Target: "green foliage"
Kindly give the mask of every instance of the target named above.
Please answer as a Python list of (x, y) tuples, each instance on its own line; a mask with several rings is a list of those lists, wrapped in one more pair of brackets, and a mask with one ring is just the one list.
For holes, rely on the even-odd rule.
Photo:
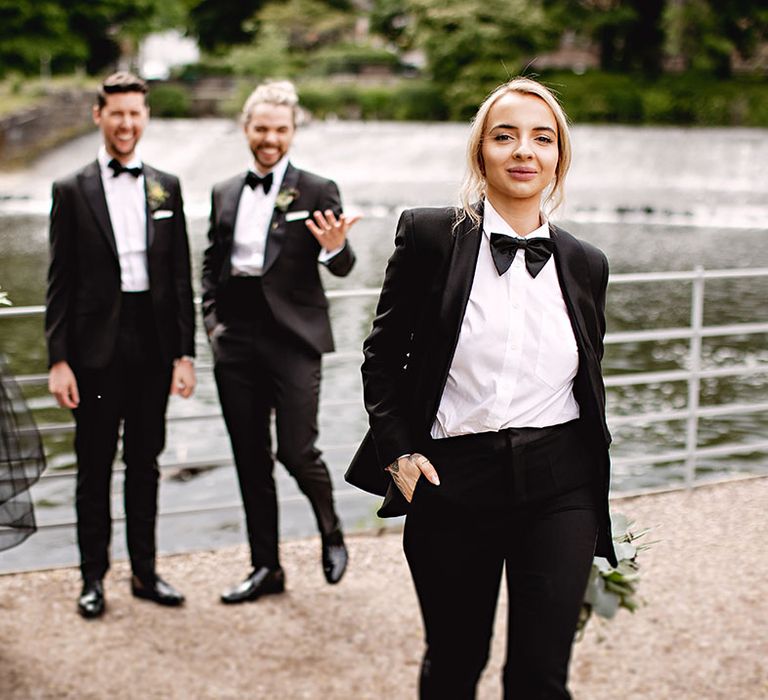
[(667, 28), (667, 49), (670, 54), (682, 56), (687, 68), (695, 70), (713, 72), (720, 77), (731, 76), (731, 57), (735, 53), (746, 59), (753, 56), (759, 46), (768, 40), (768, 5), (747, 0), (685, 0), (678, 3), (668, 3), (665, 12), (665, 24)]
[(180, 85), (166, 84), (153, 85), (150, 91), (149, 102), (152, 114), (155, 117), (177, 118), (190, 116), (191, 110), (191, 98), (188, 89)]
[(126, 42), (135, 45), (137, 39), (148, 31), (157, 5), (166, 0), (68, 0), (65, 6), (68, 20), (68, 36), (81, 38), (87, 46), (86, 70), (92, 74), (102, 71), (107, 67), (113, 65), (119, 57)]
[(4, 80), (0, 82), (0, 116), (34, 107), (48, 99), (52, 95), (62, 91), (81, 91), (86, 90), (94, 94), (96, 90), (96, 81), (83, 75), (58, 76), (48, 79), (40, 79), (32, 78), (18, 74), (11, 74)]
[(134, 44), (138, 38), (156, 26), (152, 21), (160, 3), (178, 2), (182, 0), (69, 0), (65, 4), (48, 0), (0, 0), (0, 71), (14, 69), (29, 74), (44, 72), (49, 68), (53, 73), (71, 71), (83, 66), (92, 74), (115, 62), (126, 44)]
[(190, 2), (189, 29), (197, 38), (201, 48), (208, 51), (219, 52), (233, 45), (251, 42), (256, 33), (257, 26), (252, 19), (264, 4), (264, 0), (194, 0)]
[(285, 38), (288, 46), (293, 51), (309, 51), (338, 42), (353, 32), (356, 19), (355, 14), (342, 10), (332, 8), (323, 0), (277, 0), (266, 4), (256, 17), (258, 26), (263, 29), (268, 28)]
[(581, 35), (590, 38), (599, 48), (601, 69), (608, 71), (640, 72), (648, 76), (658, 75), (661, 71), (664, 38), (663, 13), (667, 0), (594, 0), (588, 3), (581, 0), (545, 0), (549, 16), (562, 29), (577, 29)]
[(542, 80), (560, 94), (566, 111), (574, 123), (681, 124), (708, 126), (768, 126), (768, 85), (759, 77), (746, 76), (727, 80), (719, 80), (710, 74), (692, 72), (679, 75), (667, 75), (653, 81), (631, 76), (599, 72), (588, 72), (582, 76), (563, 72), (543, 74)]
[(68, 21), (67, 14), (58, 2), (42, 0), (38, 2), (20, 2), (16, 0), (0, 0), (0, 77), (4, 76), (7, 71), (14, 70), (29, 74), (39, 73), (46, 63), (64, 57), (71, 61), (85, 61), (87, 54), (87, 45), (81, 37), (75, 36), (67, 37)]
[(364, 44), (341, 43), (321, 48), (312, 54), (306, 73), (315, 76), (343, 73), (350, 74), (358, 74), (370, 68), (380, 68), (395, 72), (399, 71), (401, 66), (399, 58), (394, 52)]
[(288, 44), (287, 37), (274, 27), (270, 25), (262, 28), (259, 36), (259, 40), (250, 45), (237, 46), (231, 49), (225, 59), (233, 74), (237, 76), (247, 76), (257, 80), (278, 76), (292, 77), (302, 68), (302, 57), (290, 51)]
[(553, 31), (540, 0), (408, 0), (415, 44), (426, 51), (429, 71), (434, 80), (443, 85), (470, 80), (469, 72), (478, 64), (497, 67), (500, 72), (514, 74), (520, 71), (526, 62), (537, 53), (555, 47), (559, 35)]
[(409, 11), (409, 0), (374, 0), (369, 14), (370, 30), (382, 36), (394, 46), (400, 49), (410, 49), (413, 42), (413, 32), (408, 31), (409, 25), (412, 21)]
[(363, 85), (351, 83), (303, 82), (298, 85), (301, 104), (319, 118), (332, 116), (357, 119), (404, 120), (442, 120), (448, 116), (448, 111), (439, 88), (430, 82), (410, 79), (388, 83), (384, 85)]
[(611, 619), (621, 607), (635, 613), (641, 603), (636, 593), (640, 578), (637, 558), (638, 552), (649, 547), (649, 544), (637, 545), (636, 541), (645, 535), (647, 531), (638, 532), (632, 529), (632, 522), (621, 514), (612, 513), (611, 518), (615, 553), (618, 562), (616, 567), (611, 566), (606, 559), (599, 557), (594, 558), (578, 622), (577, 637), (581, 636), (588, 621), (593, 613), (605, 619)]

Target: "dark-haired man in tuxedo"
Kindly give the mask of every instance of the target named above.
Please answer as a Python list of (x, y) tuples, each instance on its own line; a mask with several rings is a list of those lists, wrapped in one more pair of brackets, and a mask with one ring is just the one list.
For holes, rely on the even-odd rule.
[(99, 617), (105, 610), (103, 578), (108, 569), (111, 531), (110, 482), (121, 420), (123, 425), (124, 490), (127, 544), (132, 570), (132, 595), (172, 607), (182, 604), (185, 597), (157, 575), (155, 533), (159, 473), (157, 459), (165, 441), (165, 414), (169, 393), (189, 397), (194, 389), (194, 312), (187, 236), (179, 179), (142, 163), (136, 149), (149, 118), (146, 82), (127, 72), (110, 75), (101, 86), (92, 116), (104, 139), (96, 160), (73, 174), (54, 183), (50, 228), (50, 257), (45, 325), (50, 367), (49, 388), (61, 406), (72, 409), (76, 421), (75, 446), (78, 468), (76, 492), (77, 527), (83, 585), (77, 608), (85, 618)]
[(336, 183), (292, 166), (287, 157), (295, 132), (298, 99), (291, 83), (275, 82), (259, 86), (246, 101), (243, 112), (244, 132), (254, 159), (251, 169), (213, 187), (208, 247), (203, 262), (203, 309), (205, 325), (211, 340), (218, 391), (232, 445), (245, 510), (253, 570), (243, 582), (222, 594), (221, 601), (231, 605), (283, 591), (285, 579), (278, 554), (278, 506), (274, 480), (270, 427), (272, 409), (276, 412), (277, 458), (287, 468), (311, 503), (322, 539), (322, 566), (327, 581), (333, 585), (341, 579), (348, 561), (340, 523), (334, 507), (330, 475), (315, 444), (322, 353), (334, 350), (327, 304), (318, 269), (321, 263), (334, 275), (346, 276), (356, 260), (345, 235), (358, 218), (343, 216)]

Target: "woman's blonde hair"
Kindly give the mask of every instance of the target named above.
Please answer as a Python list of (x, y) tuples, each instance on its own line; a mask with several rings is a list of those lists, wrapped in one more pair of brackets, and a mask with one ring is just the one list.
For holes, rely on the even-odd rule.
[(469, 216), (475, 224), (480, 224), (480, 216), (472, 205), (486, 197), (486, 180), (482, 152), (483, 141), (489, 111), (499, 98), (513, 92), (539, 97), (551, 108), (558, 128), (558, 160), (552, 185), (545, 191), (542, 205), (550, 204), (549, 211), (554, 211), (564, 200), (564, 181), (571, 162), (572, 150), (567, 117), (557, 98), (547, 87), (532, 79), (523, 77), (517, 77), (498, 87), (483, 101), (473, 119), (467, 149), (467, 170), (460, 189), (461, 210), (457, 224)]

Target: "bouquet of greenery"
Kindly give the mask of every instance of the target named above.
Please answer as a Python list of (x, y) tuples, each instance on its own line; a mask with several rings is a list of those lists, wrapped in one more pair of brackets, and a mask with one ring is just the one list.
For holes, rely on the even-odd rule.
[(641, 602), (637, 596), (637, 589), (639, 582), (639, 567), (637, 561), (638, 552), (649, 547), (651, 543), (639, 545), (635, 541), (647, 534), (647, 530), (637, 532), (632, 529), (633, 523), (622, 514), (612, 513), (611, 518), (615, 551), (618, 561), (617, 567), (612, 567), (605, 558), (595, 556), (580, 613), (576, 636), (581, 637), (588, 621), (593, 613), (606, 619), (612, 618), (621, 607), (633, 612), (638, 608)]

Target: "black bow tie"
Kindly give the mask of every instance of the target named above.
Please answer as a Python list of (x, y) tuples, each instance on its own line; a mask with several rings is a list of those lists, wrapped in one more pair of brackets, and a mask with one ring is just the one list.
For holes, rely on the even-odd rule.
[(273, 180), (273, 173), (269, 173), (261, 178), (256, 172), (249, 171), (246, 176), (246, 184), (254, 190), (260, 185), (261, 185), (265, 194), (269, 192), (272, 186)]
[(554, 251), (554, 241), (550, 238), (541, 237), (529, 238), (516, 238), (498, 233), (491, 233), (490, 237), (492, 257), (499, 275), (503, 275), (509, 268), (518, 249), (524, 249), (526, 267), (530, 275), (535, 278), (544, 266)]
[(137, 179), (142, 174), (143, 170), (142, 166), (134, 167), (125, 167), (120, 162), (115, 159), (109, 160), (108, 166), (113, 172), (113, 177), (116, 177), (123, 173), (128, 173)]

